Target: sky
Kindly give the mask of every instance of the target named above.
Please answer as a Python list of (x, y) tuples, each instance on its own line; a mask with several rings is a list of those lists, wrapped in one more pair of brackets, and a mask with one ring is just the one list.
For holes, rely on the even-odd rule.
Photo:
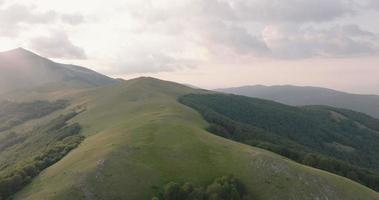
[(51, 0), (0, 0), (0, 51), (22, 47), (59, 62), (81, 65), (107, 75), (126, 79), (141, 76), (150, 76), (198, 86), (208, 89), (257, 84), (270, 85), (281, 85), (285, 84), (319, 86), (357, 93), (379, 94), (379, 0), (186, 0), (67, 0), (63, 1)]

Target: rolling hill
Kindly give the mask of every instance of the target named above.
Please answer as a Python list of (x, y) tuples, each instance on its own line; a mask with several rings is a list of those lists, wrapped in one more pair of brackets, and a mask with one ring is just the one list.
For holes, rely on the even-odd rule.
[[(248, 199), (357, 199), (374, 200), (379, 199), (378, 193), (359, 184), (342, 177), (296, 163), (271, 152), (231, 141), (207, 132), (208, 125), (196, 111), (176, 101), (182, 95), (203, 93), (208, 91), (194, 89), (175, 83), (149, 78), (138, 78), (111, 85), (89, 89), (78, 94), (69, 93), (65, 96), (58, 97), (70, 100), (70, 105), (57, 113), (64, 113), (79, 107), (86, 110), (70, 120), (69, 124), (78, 123), (82, 128), (80, 134), (86, 137), (82, 143), (61, 160), (44, 171), (14, 197), (16, 199), (55, 199), (59, 200), (72, 199), (149, 199), (165, 184), (170, 181), (183, 182), (189, 181), (197, 185), (209, 184), (215, 177), (232, 174), (245, 184), (249, 195)], [(29, 122), (28, 126), (39, 121), (48, 121), (49, 115), (35, 122)], [(58, 100), (49, 94), (49, 101)]]
[(290, 105), (298, 106), (307, 105), (325, 105), (353, 110), (365, 113), (377, 118), (379, 118), (379, 96), (375, 95), (366, 95), (352, 94), (324, 88), (316, 87), (303, 87), (287, 85), (281, 86), (267, 86), (257, 85), (255, 86), (245, 86), (232, 88), (218, 89), (216, 91), (259, 98), (271, 100)]
[(48, 84), (57, 84), (62, 85), (71, 82), (80, 82), (84, 86), (98, 86), (115, 83), (115, 80), (103, 75), (83, 67), (56, 63), (48, 59), (42, 57), (27, 50), (20, 48), (0, 53), (0, 94), (15, 90), (26, 90)]
[[(218, 136), (207, 131), (210, 125), (197, 110), (180, 103), (178, 100), (188, 95), (214, 94), (214, 92), (198, 89), (175, 83), (147, 77), (143, 77), (129, 80), (114, 80), (86, 69), (74, 70), (70, 66), (58, 64), (21, 49), (1, 54), (6, 67), (13, 70), (2, 72), (12, 75), (18, 82), (16, 87), (3, 87), (7, 93), (0, 95), (8, 100), (0, 103), (0, 124), (3, 128), (0, 132), (0, 196), (6, 197), (12, 194), (12, 199), (29, 200), (90, 200), (115, 199), (135, 200), (150, 199), (162, 190), (168, 182), (184, 183), (190, 182), (199, 187), (212, 183), (215, 179), (228, 175), (232, 175), (244, 184), (247, 194), (246, 199), (261, 200), (287, 199), (292, 200), (314, 199), (353, 200), (379, 200), (379, 194), (373, 190), (349, 179), (324, 171), (300, 164), (272, 152)], [(343, 113), (368, 127), (375, 126), (376, 122), (354, 113)], [(43, 81), (39, 73), (12, 74), (16, 70), (34, 72), (45, 72), (49, 75)], [(4, 55), (22, 57), (23, 61), (4, 59)], [(7, 79), (6, 83), (11, 83), (14, 79)], [(54, 70), (60, 71), (55, 75)]]

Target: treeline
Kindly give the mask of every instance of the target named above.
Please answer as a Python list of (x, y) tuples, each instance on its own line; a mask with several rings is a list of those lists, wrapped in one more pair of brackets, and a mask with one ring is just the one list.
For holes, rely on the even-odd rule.
[[(254, 129), (248, 129), (245, 127), (239, 127), (236, 123), (225, 123), (220, 120), (221, 124), (215, 124), (213, 123), (206, 129), (210, 132), (223, 137), (261, 148), (274, 152), (297, 162), (313, 167), (334, 173), (343, 176), (367, 186), (379, 192), (379, 173), (366, 169), (351, 165), (349, 163), (314, 152), (313, 153), (305, 148), (287, 141), (287, 147), (285, 141), (278, 138), (265, 140), (266, 137), (260, 137), (259, 134), (249, 135), (250, 132), (242, 132), (245, 131), (250, 131)], [(230, 133), (227, 129), (233, 129), (236, 131)], [(276, 143), (272, 141), (279, 139)], [(225, 124), (229, 124), (224, 128)], [(208, 120), (210, 117), (208, 114)], [(267, 133), (268, 137), (270, 133)]]
[(340, 108), (336, 108), (328, 106), (305, 106), (305, 108), (322, 109), (326, 109), (334, 111), (338, 113), (340, 113), (349, 118), (360, 123), (368, 128), (375, 130), (379, 130), (379, 119), (374, 118), (368, 115), (363, 113), (357, 112), (350, 110)]
[[(350, 179), (360, 183), (377, 191), (379, 191), (379, 174), (375, 171), (363, 168), (358, 167), (350, 164), (346, 162), (317, 153), (309, 153), (299, 150), (288, 148), (278, 145), (271, 144), (264, 142), (243, 141), (235, 140), (237, 141), (271, 151), (286, 157), (299, 163), (309, 166), (327, 171)], [(216, 135), (218, 133), (212, 132)]]
[(195, 186), (191, 183), (187, 183), (181, 184), (175, 182), (171, 182), (165, 185), (164, 189), (156, 196), (151, 199), (154, 200), (240, 200), (245, 199), (246, 195), (246, 191), (245, 187), (242, 182), (232, 176), (224, 176), (214, 180), (210, 185), (203, 187), (199, 186)]
[(74, 124), (68, 125), (66, 122), (77, 114), (74, 112), (61, 116), (49, 123), (48, 127), (37, 129), (40, 131), (44, 131), (48, 134), (52, 135), (54, 139), (50, 142), (46, 148), (37, 155), (32, 158), (33, 159), (21, 161), (13, 167), (2, 172), (0, 178), (0, 199), (7, 199), (21, 189), (43, 170), (52, 165), (61, 159), (80, 144), (84, 137), (79, 134), (81, 129), (79, 124)]
[(49, 114), (57, 110), (65, 108), (69, 103), (65, 100), (58, 100), (54, 102), (44, 101), (25, 102), (23, 103), (13, 102), (7, 101), (0, 103), (0, 132), (11, 128), (32, 119), (40, 118)]
[[(358, 129), (354, 123), (348, 120), (339, 122), (334, 122), (335, 120), (328, 121), (329, 115), (325, 115), (326, 111), (313, 109), (307, 114), (309, 107), (304, 110), (283, 105), (262, 100), (258, 100), (232, 95), (197, 95), (193, 94), (184, 96), (178, 99), (180, 102), (197, 110), (201, 113), (204, 118), (211, 125), (206, 129), (210, 132), (226, 138), (269, 150), (284, 156), (300, 163), (337, 174), (356, 181), (373, 189), (379, 192), (379, 175), (377, 171), (358, 166), (363, 162), (367, 162), (378, 157), (376, 149), (371, 147), (370, 143), (379, 143), (377, 136), (369, 132), (359, 135), (360, 140), (356, 139), (353, 135), (361, 134), (363, 130), (356, 132)], [(352, 143), (357, 143), (351, 146), (364, 145), (368, 145), (359, 149), (353, 149), (355, 152), (339, 152), (335, 150), (328, 149), (324, 144), (339, 141), (343, 143), (345, 139)], [(314, 116), (325, 118), (318, 120), (327, 122), (319, 125), (315, 122)], [(311, 133), (303, 124), (311, 128), (316, 128)], [(341, 156), (346, 156), (346, 160), (339, 159)], [(301, 115), (308, 122), (302, 122)], [(295, 130), (295, 134), (291, 134), (291, 129)], [(270, 124), (275, 127), (266, 128)], [(286, 123), (285, 119), (288, 121), (295, 120), (292, 122)], [(280, 132), (280, 127), (283, 127), (283, 132)], [(250, 101), (254, 101), (252, 106)], [(341, 133), (336, 131), (341, 129)], [(362, 138), (367, 139), (362, 142)], [(272, 112), (270, 115), (266, 112)], [(304, 123), (299, 125), (296, 123)], [(373, 152), (369, 152), (370, 148)]]

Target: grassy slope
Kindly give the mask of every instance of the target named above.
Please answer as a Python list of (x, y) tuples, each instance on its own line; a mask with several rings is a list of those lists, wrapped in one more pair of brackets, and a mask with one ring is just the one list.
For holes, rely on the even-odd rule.
[(206, 123), (197, 112), (180, 104), (176, 100), (178, 96), (197, 91), (183, 86), (148, 78), (141, 78), (128, 81), (119, 85), (109, 86), (85, 92), (73, 99), (76, 105), (86, 105), (87, 111), (73, 119), (82, 125), (87, 138), (81, 145), (62, 160), (46, 170), (27, 187), (17, 195), (15, 199), (28, 199), (32, 200), (49, 199), (67, 200), (76, 199), (149, 199), (154, 191), (154, 186), (161, 186), (168, 181), (191, 181), (197, 184), (209, 183), (215, 177), (227, 174), (233, 174), (242, 180), (248, 187), (249, 193), (256, 199), (322, 199), (360, 199), (364, 200), (379, 199), (379, 195), (376, 192), (343, 178), (324, 172), (303, 166), (266, 151), (233, 142), (205, 132)]

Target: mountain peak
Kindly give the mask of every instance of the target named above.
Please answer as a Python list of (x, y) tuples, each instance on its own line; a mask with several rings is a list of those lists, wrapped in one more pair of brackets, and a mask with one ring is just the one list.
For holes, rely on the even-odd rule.
[(10, 50), (2, 52), (0, 52), (0, 55), (13, 56), (11, 57), (27, 56), (33, 56), (42, 57), (36, 54), (31, 51), (21, 47), (19, 47), (11, 50)]
[(22, 52), (30, 52), (30, 53), (32, 52), (22, 47), (17, 47), (19, 48), (12, 49), (7, 51), (1, 52), (4, 53), (19, 52), (19, 53)]
[(26, 49), (20, 47), (15, 49), (3, 52), (0, 52), (0, 94), (16, 90), (22, 90), (42, 86), (49, 83), (66, 82), (74, 82), (91, 87), (92, 86), (100, 86), (117, 82), (114, 79), (85, 68), (78, 66), (57, 63), (32, 52)]
[(17, 51), (21, 51), (22, 52), (24, 51), (31, 52), (22, 47), (19, 47), (13, 50)]
[(153, 77), (147, 76), (139, 76), (141, 77), (137, 77), (135, 78), (130, 80), (138, 80), (142, 81), (151, 80), (161, 80)]

